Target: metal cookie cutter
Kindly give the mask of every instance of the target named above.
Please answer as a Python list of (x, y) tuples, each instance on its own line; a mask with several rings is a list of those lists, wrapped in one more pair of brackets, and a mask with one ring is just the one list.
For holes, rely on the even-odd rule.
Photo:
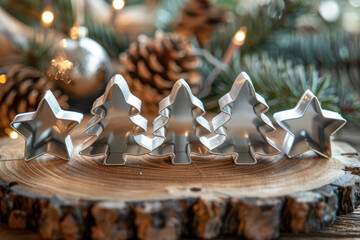
[(257, 159), (264, 156), (274, 156), (278, 155), (280, 151), (274, 142), (265, 135), (275, 130), (269, 118), (264, 114), (269, 108), (263, 97), (256, 93), (251, 80), (244, 71), (235, 80), (230, 91), (219, 99), (219, 103), (221, 112), (211, 120), (215, 135), (201, 136), (201, 142), (210, 149), (213, 154), (220, 155), (218, 154), (226, 155), (230, 154), (235, 164), (253, 164), (257, 163)]
[(105, 155), (104, 165), (124, 165), (129, 155), (141, 155), (148, 154), (154, 148), (162, 143), (164, 139), (154, 139), (149, 137), (144, 134), (147, 128), (147, 120), (140, 115), (141, 104), (141, 100), (136, 97), (131, 93), (125, 80), (121, 75), (117, 74), (109, 82), (103, 95), (96, 99), (93, 105), (91, 112), (94, 116), (89, 122), (86, 132), (90, 136), (84, 144), (81, 154), (87, 156)]
[(22, 136), (25, 140), (25, 160), (28, 161), (33, 159), (43, 154), (48, 153), (65, 160), (69, 160), (72, 154), (73, 149), (73, 145), (69, 134), (79, 125), (83, 117), (83, 114), (76, 112), (62, 110), (52, 92), (48, 90), (40, 102), (36, 111), (32, 112), (23, 113), (16, 115), (10, 126)]
[(169, 156), (173, 164), (190, 164), (192, 155), (200, 153), (197, 146), (202, 144), (199, 141), (199, 136), (211, 133), (210, 123), (202, 116), (206, 113), (204, 107), (201, 101), (193, 95), (189, 86), (184, 79), (180, 79), (175, 83), (169, 96), (165, 97), (159, 104), (159, 116), (153, 121), (153, 134), (158, 137), (164, 139), (164, 144), (154, 150), (150, 155), (159, 156)]
[(327, 110), (323, 110), (318, 99), (310, 90), (306, 90), (299, 101), (295, 108), (275, 113), (273, 117), (282, 128), (287, 132), (283, 141), (283, 148), (287, 156), (291, 158), (303, 153), (311, 149), (318, 154), (324, 157), (329, 158), (331, 155), (331, 147), (330, 136), (336, 132), (345, 125), (346, 121), (339, 113)]

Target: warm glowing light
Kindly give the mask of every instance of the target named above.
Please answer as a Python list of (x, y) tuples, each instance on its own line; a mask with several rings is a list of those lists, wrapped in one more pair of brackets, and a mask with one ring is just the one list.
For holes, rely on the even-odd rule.
[(46, 10), (42, 13), (42, 22), (47, 25), (50, 25), (53, 21), (54, 19), (54, 15), (52, 11)]
[(235, 34), (232, 41), (233, 41), (233, 43), (239, 46), (243, 45), (245, 41), (246, 37), (247, 28), (245, 27), (241, 27)]
[(71, 39), (76, 40), (79, 38), (79, 27), (77, 26), (75, 26), (71, 28), (69, 34)]
[(86, 27), (77, 25), (75, 25), (70, 29), (69, 34), (70, 38), (74, 40), (76, 40), (80, 38), (82, 38), (88, 35), (88, 29)]
[(17, 132), (9, 128), (7, 128), (6, 127), (5, 132), (11, 139), (17, 139), (19, 136)]
[(5, 84), (7, 81), (7, 76), (5, 74), (1, 74), (3, 75), (0, 75), (0, 84)]
[(235, 38), (237, 42), (239, 42), (244, 41), (246, 36), (244, 32), (238, 32), (237, 34), (236, 32)]
[(115, 10), (120, 10), (124, 8), (125, 4), (125, 0), (113, 0), (112, 5)]
[(13, 131), (11, 131), (10, 135), (9, 135), (11, 139), (17, 139), (19, 136), (17, 132)]

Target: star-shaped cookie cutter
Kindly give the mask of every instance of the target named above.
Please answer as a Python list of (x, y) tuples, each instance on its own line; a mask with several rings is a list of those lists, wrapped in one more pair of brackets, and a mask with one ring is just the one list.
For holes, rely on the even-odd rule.
[(311, 150), (322, 156), (327, 158), (331, 157), (331, 145), (330, 136), (332, 135), (345, 125), (346, 121), (339, 113), (327, 110), (323, 110), (318, 99), (310, 90), (306, 90), (300, 99), (295, 108), (275, 113), (273, 117), (280, 126), (287, 132), (283, 141), (283, 149), (288, 157), (292, 158), (305, 152)]
[(25, 140), (25, 160), (29, 161), (43, 154), (48, 153), (65, 160), (69, 160), (73, 151), (73, 145), (69, 134), (79, 125), (83, 117), (83, 114), (76, 112), (62, 110), (52, 92), (48, 90), (39, 104), (35, 112), (29, 112), (16, 115), (10, 126), (22, 136)]

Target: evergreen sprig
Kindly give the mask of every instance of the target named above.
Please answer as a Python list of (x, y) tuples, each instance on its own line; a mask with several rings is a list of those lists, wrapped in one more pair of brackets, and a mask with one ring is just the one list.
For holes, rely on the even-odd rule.
[(341, 32), (335, 32), (333, 33), (301, 34), (283, 36), (278, 42), (276, 47), (271, 50), (270, 53), (275, 58), (281, 56), (286, 59), (291, 59), (292, 62), (296, 64), (298, 63), (306, 65), (314, 65), (319, 69), (331, 71), (336, 79), (340, 80), (345, 83), (350, 84), (360, 93), (360, 34)]
[[(232, 38), (238, 29), (244, 26), (248, 29), (245, 43), (242, 47), (242, 53), (257, 52), (264, 49), (268, 44), (274, 44), (277, 40), (276, 36), (295, 29), (296, 25), (295, 21), (301, 14), (312, 12), (312, 5), (305, 1), (291, 1), (275, 0), (261, 5), (256, 0), (253, 6), (249, 7), (241, 6), (245, 2), (231, 1), (226, 3), (225, 7), (231, 10), (233, 20), (224, 27), (218, 30), (218, 32), (214, 33), (211, 41), (207, 47), (209, 51), (218, 56), (223, 54), (226, 50)], [(235, 10), (244, 8), (248, 9), (243, 12)], [(233, 5), (229, 3), (234, 2)]]
[[(129, 42), (125, 36), (121, 36), (114, 31), (112, 24), (103, 24), (98, 22), (89, 13), (85, 12), (85, 21), (84, 25), (89, 29), (89, 37), (95, 40), (106, 49), (111, 56), (117, 57), (119, 53), (127, 49)], [(43, 1), (32, 0), (14, 1), (17, 4), (12, 4), (12, 1), (6, 0), (0, 2), (2, 7), (12, 15), (26, 24), (33, 27), (40, 27), (41, 18), (41, 14), (44, 8), (44, 4)], [(56, 17), (51, 28), (64, 34), (68, 35), (70, 29), (74, 23), (74, 17), (72, 7), (71, 0), (63, 0), (59, 1), (53, 1), (52, 6)], [(28, 54), (40, 56), (39, 52), (43, 51), (43, 46), (39, 45), (33, 45), (34, 49), (27, 49), (29, 50)]]
[(284, 61), (281, 57), (275, 60), (269, 58), (265, 55), (254, 55), (244, 57), (243, 61), (244, 63), (243, 69), (247, 72), (254, 81), (254, 85), (258, 92), (264, 96), (267, 100), (268, 104), (272, 107), (272, 111), (278, 111), (294, 107), (303, 93), (309, 88), (321, 101), (323, 107), (330, 110), (339, 111), (340, 107), (337, 104), (339, 100), (336, 94), (336, 88), (331, 81), (331, 74), (328, 73), (322, 74), (313, 66), (295, 65), (289, 60)]
[[(313, 66), (306, 66), (299, 64), (295, 65), (289, 60), (284, 61), (282, 58), (275, 59), (269, 58), (266, 54), (262, 55), (253, 54), (244, 57), (241, 63), (238, 57), (234, 59), (227, 70), (222, 71), (213, 83), (212, 88), (212, 92), (205, 100), (205, 106), (211, 110), (218, 110), (217, 99), (229, 91), (237, 75), (242, 71), (246, 71), (252, 79), (256, 91), (264, 97), (270, 107), (270, 113), (271, 113), (295, 107), (298, 101), (305, 90), (309, 89), (321, 100), (322, 108), (341, 112), (347, 119), (357, 122), (360, 118), (360, 104), (356, 100), (357, 94), (350, 88), (347, 85), (333, 79), (330, 73), (322, 73)], [(210, 74), (209, 70), (202, 72), (205, 74)], [(206, 69), (212, 69), (207, 66)]]
[(170, 0), (172, 1), (167, 0), (163, 0), (160, 4), (156, 16), (155, 23), (155, 27), (163, 31), (170, 31), (171, 29), (171, 25), (176, 17), (178, 16), (179, 10), (181, 10), (184, 5), (186, 1), (187, 0)]
[(125, 34), (121, 35), (120, 35), (115, 32), (113, 28), (113, 27), (103, 24), (92, 21), (94, 20), (90, 17), (87, 17), (86, 22), (85, 20), (85, 25), (88, 29), (89, 33), (89, 37), (95, 40), (105, 48), (111, 57), (115, 57), (117, 58), (119, 54), (127, 49), (130, 43), (130, 41)]
[(13, 1), (9, 0), (1, 0), (0, 3), (0, 7), (1, 7), (10, 14), (18, 20), (26, 24), (27, 25), (35, 27), (40, 26), (41, 14), (42, 11), (44, 7), (43, 2), (44, 1), (32, 0)]
[(30, 66), (40, 70), (45, 71), (50, 64), (53, 51), (54, 44), (52, 40), (48, 37), (47, 32), (39, 31), (34, 34), (32, 38), (28, 39), (22, 47), (17, 49), (18, 58), (17, 59), (17, 63), (22, 64), (20, 65)]
[(278, 40), (273, 50), (273, 55), (282, 56), (287, 59), (291, 59), (294, 63), (298, 63), (307, 65), (312, 64), (318, 66), (325, 66), (330, 67), (337, 66), (340, 64), (350, 64), (355, 63), (360, 65), (360, 34), (356, 33), (349, 33), (342, 31), (338, 31), (334, 32), (307, 33), (309, 34), (300, 33), (288, 35), (284, 35), (280, 38)]

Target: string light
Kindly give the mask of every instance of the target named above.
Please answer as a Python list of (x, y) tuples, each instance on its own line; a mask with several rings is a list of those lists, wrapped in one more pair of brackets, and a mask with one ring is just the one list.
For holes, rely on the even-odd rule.
[(17, 132), (13, 131), (11, 131), (10, 135), (9, 135), (11, 139), (17, 139), (19, 136)]
[(125, 5), (125, 1), (123, 0), (113, 0), (112, 5), (115, 10), (119, 10), (123, 9)]
[(15, 140), (16, 139), (19, 137), (19, 134), (15, 131), (9, 128), (7, 128), (6, 127), (5, 132), (10, 138)]
[(244, 26), (243, 26), (235, 33), (223, 57), (223, 63), (227, 64), (231, 63), (230, 62), (233, 58), (235, 53), (241, 54), (241, 47), (245, 42), (247, 30), (248, 29)]
[[(240, 59), (241, 51), (241, 47), (245, 42), (246, 37), (247, 29), (244, 25), (235, 33), (225, 52), (223, 56), (222, 62), (227, 65), (236, 57)], [(215, 79), (221, 72), (221, 69), (217, 66), (207, 78), (206, 81), (208, 83), (207, 86), (209, 86), (204, 88), (203, 92), (199, 93), (202, 95), (206, 95), (210, 93), (211, 89), (211, 87), (209, 87)]]
[(233, 43), (238, 46), (242, 46), (245, 42), (247, 30), (248, 29), (244, 26), (245, 27), (241, 27), (235, 34), (232, 40)]
[(74, 40), (77, 40), (79, 37), (79, 26), (74, 26), (70, 29), (69, 34), (70, 38)]
[(7, 82), (7, 78), (5, 74), (1, 74), (3, 75), (0, 75), (0, 84), (5, 84)]
[(88, 34), (88, 29), (86, 27), (77, 25), (75, 25), (70, 29), (69, 34), (70, 38), (74, 40), (76, 40), (80, 38), (86, 37)]
[(42, 18), (41, 16), (42, 22), (46, 25), (51, 25), (54, 19), (54, 14), (53, 12), (49, 10), (45, 10), (42, 14)]

